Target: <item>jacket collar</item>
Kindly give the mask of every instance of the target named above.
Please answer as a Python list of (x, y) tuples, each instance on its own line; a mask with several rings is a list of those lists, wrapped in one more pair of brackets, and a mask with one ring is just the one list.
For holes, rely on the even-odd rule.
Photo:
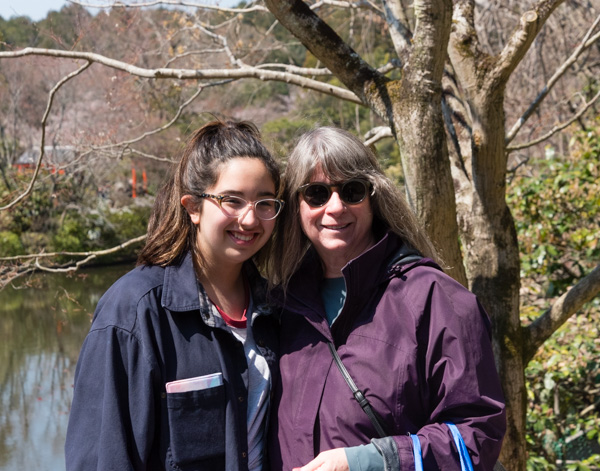
[[(347, 289), (347, 295), (342, 312), (334, 324), (334, 328), (343, 331), (347, 330), (356, 316), (363, 310), (365, 305), (382, 284), (387, 283), (392, 277), (401, 277), (415, 266), (424, 264), (437, 267), (434, 262), (421, 256), (418, 251), (408, 245), (395, 233), (387, 231), (377, 243), (344, 266), (342, 270)], [(291, 278), (287, 294), (278, 289), (272, 293), (274, 301), (283, 306), (287, 310), (303, 316), (327, 338), (331, 340), (331, 331), (327, 322), (323, 304), (319, 294), (323, 275), (322, 265), (316, 251), (310, 248), (297, 271)]]
[[(347, 284), (355, 281), (359, 283), (361, 291), (370, 289), (388, 278), (392, 273), (395, 264), (402, 263), (404, 258), (410, 256), (409, 261), (417, 261), (411, 256), (418, 256), (418, 252), (404, 244), (398, 236), (391, 232), (387, 232), (378, 242), (357, 257), (351, 260), (341, 269), (349, 290), (351, 285)], [(321, 262), (315, 250), (311, 247), (308, 251), (295, 274), (291, 278), (288, 292), (300, 299), (311, 300), (315, 292), (318, 292), (323, 276), (323, 272)], [(390, 261), (382, 271), (381, 262)]]
[(167, 266), (165, 269), (164, 282), (161, 303), (163, 307), (171, 311), (181, 312), (200, 309), (200, 300), (198, 294), (198, 286), (191, 253), (188, 252), (180, 263)]
[[(356, 258), (348, 262), (342, 270), (348, 293), (344, 307), (340, 317), (348, 315), (347, 311), (351, 312), (360, 310), (365, 299), (364, 293), (372, 292), (383, 282), (393, 275), (392, 267), (387, 265), (386, 261), (397, 258), (393, 256), (403, 244), (400, 238), (393, 233), (388, 232), (374, 245)], [(311, 247), (305, 256), (298, 270), (292, 277), (289, 284), (287, 293), (283, 294), (279, 289), (273, 293), (274, 299), (286, 309), (303, 315), (319, 330), (329, 337), (329, 327), (325, 317), (323, 304), (319, 295), (323, 274), (321, 262), (315, 250)]]
[[(200, 310), (204, 321), (211, 326), (218, 324), (215, 320), (215, 309), (202, 286), (197, 280), (194, 268), (192, 255), (189, 251), (180, 263), (167, 266), (165, 270), (163, 290), (161, 301), (162, 306), (166, 309), (177, 312), (194, 311)], [(253, 262), (247, 260), (242, 268), (248, 280), (251, 292), (253, 309), (252, 314), (252, 319), (263, 314), (270, 314), (270, 309), (266, 302), (266, 282), (260, 275)]]

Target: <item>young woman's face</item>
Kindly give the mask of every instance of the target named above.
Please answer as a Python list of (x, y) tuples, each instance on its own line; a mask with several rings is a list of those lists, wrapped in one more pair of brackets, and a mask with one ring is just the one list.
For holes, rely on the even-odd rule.
[[(253, 206), (245, 208), (239, 217), (231, 217), (226, 215), (216, 199), (204, 198), (198, 211), (194, 214), (186, 207), (194, 223), (198, 226), (197, 245), (204, 261), (214, 266), (220, 266), (243, 263), (254, 255), (265, 245), (272, 233), (275, 225), (275, 219), (269, 220), (259, 219)], [(260, 160), (255, 158), (239, 157), (230, 160), (221, 165), (217, 182), (205, 190), (205, 194), (237, 196), (250, 203), (267, 198), (275, 198), (275, 185), (268, 170)], [(225, 201), (222, 207), (227, 207)]]
[[(369, 248), (373, 243), (372, 229), (373, 217), (369, 194), (359, 204), (348, 204), (341, 200), (339, 191), (333, 191), (329, 199), (322, 207), (311, 207), (300, 195), (300, 215), (302, 229), (315, 248), (326, 266), (335, 266), (339, 268)], [(318, 169), (311, 178), (310, 182), (334, 183)]]

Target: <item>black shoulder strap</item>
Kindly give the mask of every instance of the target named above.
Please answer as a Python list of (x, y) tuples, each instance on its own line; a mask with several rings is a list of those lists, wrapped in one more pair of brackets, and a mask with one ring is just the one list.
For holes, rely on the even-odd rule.
[(334, 360), (338, 368), (356, 400), (367, 415), (380, 437), (384, 437), (388, 436), (378, 418), (369, 401), (357, 387), (352, 378), (343, 364), (337, 352), (333, 343), (329, 342), (328, 345)]

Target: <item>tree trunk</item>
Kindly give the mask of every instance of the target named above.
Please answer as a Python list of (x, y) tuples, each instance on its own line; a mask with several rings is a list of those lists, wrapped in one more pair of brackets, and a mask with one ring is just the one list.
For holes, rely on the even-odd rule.
[(405, 179), (407, 199), (417, 216), (436, 245), (447, 273), (465, 286), (467, 282), (460, 249), (454, 191), (448, 156), (448, 149), (441, 105), (442, 90), (441, 83), (447, 56), (446, 50), (450, 35), (452, 14), (452, 3), (447, 0), (424, 0), (415, 5), (416, 24), (409, 58), (403, 69), (403, 78), (389, 86), (387, 92), (392, 110), (390, 123), (395, 132), (400, 151)]
[(473, 205), (468, 227), (462, 234), (467, 262), (469, 284), (472, 291), (478, 296), (491, 318), (494, 341), (494, 351), (498, 369), (507, 403), (507, 433), (505, 437), (501, 458), (508, 471), (525, 470), (526, 462), (525, 420), (526, 416), (526, 393), (523, 356), (523, 342), (519, 314), (519, 269), (518, 248), (514, 226), (509, 210), (505, 207), (502, 215), (495, 216), (489, 213), (476, 192), (473, 196)]
[(506, 158), (504, 139), (505, 127), (503, 107), (503, 89), (479, 93), (468, 98), (474, 118), (468, 146), (462, 146), (470, 149), (470, 166), (465, 168), (468, 173), (460, 181), (457, 194), (463, 195), (458, 205), (460, 230), (463, 243), (469, 287), (478, 297), (491, 317), (496, 361), (507, 402), (507, 432), (504, 442), (501, 459), (508, 471), (526, 470), (525, 422), (526, 418), (526, 392), (523, 356), (523, 342), (519, 311), (520, 265), (518, 243), (514, 221), (505, 200), (506, 186), (505, 180)]
[(428, 97), (418, 97), (414, 91), (404, 90), (399, 98), (394, 104), (394, 127), (397, 131), (397, 141), (399, 146), (405, 178), (407, 199), (438, 249), (447, 273), (467, 287), (467, 281), (460, 251), (456, 213), (455, 196), (449, 162), (444, 126), (441, 116), (441, 92), (437, 90)]

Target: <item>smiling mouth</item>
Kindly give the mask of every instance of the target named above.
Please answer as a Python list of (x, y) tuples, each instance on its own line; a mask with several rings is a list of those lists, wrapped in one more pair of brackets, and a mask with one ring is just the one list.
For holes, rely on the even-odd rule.
[(236, 239), (244, 242), (248, 242), (252, 240), (255, 236), (255, 234), (249, 235), (245, 235), (238, 233), (234, 232), (230, 232), (232, 236)]
[(324, 228), (331, 230), (340, 230), (345, 228), (349, 226), (351, 224), (346, 224), (342, 225), (323, 225)]

